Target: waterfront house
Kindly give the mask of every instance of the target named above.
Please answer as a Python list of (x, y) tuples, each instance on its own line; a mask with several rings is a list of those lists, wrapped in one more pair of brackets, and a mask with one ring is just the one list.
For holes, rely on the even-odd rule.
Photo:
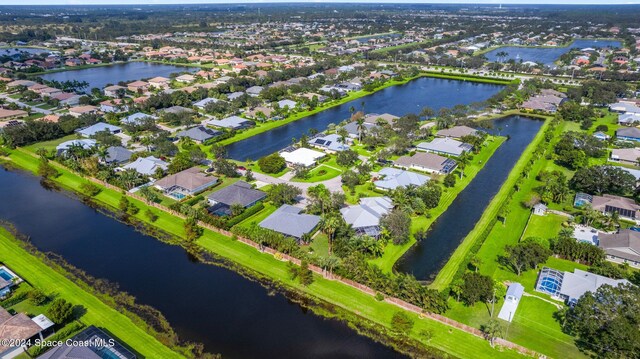
[(58, 156), (64, 155), (70, 148), (80, 147), (86, 150), (89, 150), (97, 146), (97, 142), (92, 139), (77, 139), (63, 142), (56, 146), (56, 152)]
[(391, 126), (393, 126), (394, 122), (400, 117), (390, 114), (386, 113), (382, 114), (370, 114), (364, 117), (364, 123), (368, 124), (377, 125), (381, 123), (386, 123)]
[(423, 142), (417, 145), (416, 148), (421, 151), (458, 157), (464, 153), (471, 151), (472, 146), (469, 144), (445, 137), (446, 138), (436, 138), (429, 142)]
[(121, 146), (112, 146), (106, 149), (106, 156), (104, 159), (104, 163), (111, 164), (120, 165), (129, 162), (133, 154), (133, 152)]
[(210, 206), (209, 212), (220, 216), (231, 214), (231, 205), (238, 204), (244, 208), (248, 208), (263, 200), (268, 195), (264, 192), (253, 188), (249, 183), (243, 181), (239, 181), (210, 194), (207, 198)]
[(183, 83), (190, 83), (194, 81), (195, 81), (195, 77), (193, 75), (189, 74), (184, 74), (179, 76), (178, 76), (174, 79), (178, 82)]
[(587, 203), (591, 204), (592, 208), (604, 214), (610, 214), (614, 212), (618, 213), (620, 217), (635, 221), (638, 216), (638, 211), (640, 210), (640, 206), (632, 199), (613, 195), (605, 194), (602, 196), (595, 196), (580, 192), (576, 194), (574, 201), (574, 206), (581, 207)]
[(213, 176), (208, 176), (197, 167), (193, 167), (165, 177), (155, 182), (154, 186), (168, 195), (177, 199), (181, 199), (187, 196), (195, 194), (213, 186), (218, 182), (218, 178)]
[(380, 219), (390, 211), (394, 207), (391, 198), (384, 196), (386, 197), (369, 197), (361, 198), (359, 204), (342, 208), (340, 211), (346, 223), (352, 227), (357, 234), (366, 235), (376, 238), (378, 238), (381, 232)]
[(244, 116), (254, 119), (263, 120), (269, 120), (274, 119), (274, 111), (272, 108), (261, 106), (257, 106), (259, 107), (252, 108), (244, 112)]
[(605, 251), (607, 260), (617, 263), (626, 263), (635, 268), (640, 268), (640, 232), (635, 231), (628, 229), (622, 229), (617, 233), (612, 234), (604, 233), (600, 235), (598, 245)]
[(624, 128), (620, 128), (616, 130), (616, 135), (617, 139), (627, 141), (633, 141), (640, 142), (640, 129), (639, 129), (635, 127), (626, 127)]
[(74, 93), (68, 93), (64, 92), (56, 95), (52, 96), (52, 98), (59, 101), (59, 105), (62, 106), (76, 106), (79, 104), (81, 96)]
[(297, 102), (291, 100), (285, 99), (277, 102), (279, 107), (279, 108), (283, 109), (287, 108), (290, 110), (292, 110), (296, 108), (297, 104)]
[(211, 125), (211, 126), (229, 129), (235, 129), (235, 130), (247, 128), (253, 126), (254, 122), (243, 118), (238, 116), (232, 116), (219, 120), (213, 119), (208, 121), (207, 124)]
[(547, 267), (543, 267), (538, 276), (536, 287), (536, 291), (548, 294), (554, 298), (560, 299), (570, 304), (574, 304), (587, 292), (595, 293), (600, 286), (605, 285), (609, 285), (615, 287), (621, 284), (628, 284), (629, 282), (625, 279), (619, 280), (613, 279), (574, 268), (574, 273), (568, 272), (563, 272)]
[(98, 132), (102, 132), (106, 131), (112, 134), (117, 134), (121, 132), (121, 128), (113, 125), (102, 122), (99, 122), (95, 124), (84, 128), (78, 129), (75, 131), (82, 136), (87, 138), (95, 136)]
[(430, 179), (430, 177), (409, 171), (387, 167), (378, 172), (379, 179), (373, 182), (376, 188), (383, 190), (392, 190), (399, 187), (416, 186), (421, 186), (427, 183)]
[(163, 77), (155, 77), (147, 81), (149, 85), (156, 88), (165, 90), (170, 88), (170, 79)]
[(44, 331), (54, 326), (54, 323), (43, 315), (40, 315), (32, 319), (26, 313), (18, 313), (13, 315), (0, 306), (0, 358), (13, 358), (25, 352), (28, 347), (18, 344), (34, 338), (42, 340)]
[(148, 90), (149, 86), (149, 83), (144, 81), (134, 81), (132, 82), (127, 84), (127, 89), (132, 92), (137, 93), (142, 93)]
[[(78, 358), (89, 359), (109, 358), (128, 359), (136, 359), (136, 355), (126, 348), (108, 334), (92, 325), (75, 335), (69, 342), (65, 342), (61, 345), (52, 347), (37, 359), (74, 359)], [(81, 346), (75, 345), (69, 345), (73, 343), (87, 343), (88, 345)], [(100, 343), (110, 343), (106, 346)]]
[(123, 96), (127, 88), (122, 86), (116, 85), (110, 85), (112, 86), (108, 86), (103, 89), (104, 93), (105, 96), (115, 98), (119, 98)]
[(328, 153), (334, 153), (344, 151), (350, 149), (349, 145), (342, 143), (341, 137), (336, 134), (330, 134), (323, 136), (315, 137), (309, 141), (309, 145), (323, 150)]
[(158, 169), (165, 171), (168, 169), (168, 163), (164, 161), (153, 156), (149, 156), (147, 157), (141, 157), (137, 158), (134, 162), (128, 164), (122, 167), (125, 171), (126, 170), (132, 169), (141, 174), (147, 176), (152, 176), (157, 173)]
[(176, 138), (180, 139), (184, 137), (191, 138), (195, 142), (200, 144), (205, 142), (221, 134), (221, 132), (201, 126), (197, 126), (180, 132), (176, 134)]
[(23, 280), (5, 266), (0, 266), (0, 298), (4, 298), (11, 290), (15, 286)]
[(431, 153), (419, 152), (411, 156), (403, 156), (394, 161), (394, 166), (406, 169), (413, 169), (425, 172), (439, 174), (449, 174), (456, 168), (457, 164), (455, 160)]
[(305, 167), (309, 167), (315, 165), (317, 160), (326, 156), (323, 152), (316, 151), (306, 148), (299, 148), (290, 152), (284, 151), (279, 154), (285, 159), (286, 163), (290, 166), (295, 166), (297, 165)]
[(467, 126), (456, 126), (449, 128), (440, 130), (436, 132), (436, 136), (441, 137), (447, 137), (459, 139), (465, 136), (478, 134), (478, 130), (471, 128)]
[(286, 204), (284, 204), (269, 216), (259, 223), (259, 226), (263, 228), (269, 229), (300, 241), (305, 235), (311, 235), (319, 225), (321, 219), (318, 215), (302, 214), (302, 208), (296, 207)]

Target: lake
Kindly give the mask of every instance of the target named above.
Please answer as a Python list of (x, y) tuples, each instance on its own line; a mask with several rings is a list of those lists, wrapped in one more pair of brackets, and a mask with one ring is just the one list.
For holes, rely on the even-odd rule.
[(225, 268), (193, 262), (189, 255), (180, 247), (165, 244), (97, 211), (69, 195), (43, 188), (37, 177), (17, 171), (7, 171), (0, 168), (0, 186), (3, 190), (3, 197), (0, 203), (0, 218), (14, 223), (19, 231), (29, 236), (33, 244), (41, 250), (60, 254), (71, 264), (98, 278), (105, 278), (118, 284), (120, 288), (136, 297), (139, 303), (151, 305), (163, 313), (182, 339), (203, 343), (209, 352), (220, 353), (226, 358), (395, 358), (403, 357), (395, 351), (358, 334), (343, 323), (317, 316), (278, 293), (272, 293), (261, 285)]
[(134, 61), (136, 62), (121, 63), (112, 65), (50, 73), (39, 76), (44, 80), (67, 81), (75, 80), (80, 81), (86, 81), (89, 85), (86, 91), (95, 88), (103, 89), (107, 84), (116, 84), (120, 82), (126, 82), (159, 76), (166, 77), (174, 73), (189, 72), (196, 72), (200, 69), (195, 67), (180, 66)]
[(48, 55), (52, 51), (56, 50), (42, 49), (38, 48), (20, 47), (5, 47), (0, 49), (0, 56), (12, 56), (19, 55), (25, 53), (35, 55), (44, 54)]
[(422, 77), (401, 85), (389, 87), (362, 98), (345, 103), (252, 137), (226, 146), (230, 158), (242, 161), (249, 159), (255, 160), (285, 148), (291, 144), (292, 137), (298, 139), (312, 128), (322, 131), (331, 123), (337, 124), (350, 117), (349, 109), (352, 106), (361, 111), (363, 101), (366, 113), (389, 113), (397, 116), (401, 116), (411, 113), (419, 113), (423, 107), (427, 106), (437, 110), (444, 107), (452, 107), (458, 104), (468, 104), (485, 101), (501, 90), (504, 86), (500, 85)]
[(498, 191), (525, 149), (537, 134), (543, 122), (539, 120), (534, 120), (519, 116), (511, 116), (493, 121), (494, 125), (491, 133), (508, 136), (508, 140), (499, 147), (483, 168), (472, 181), (454, 200), (450, 206), (431, 226), (425, 238), (412, 247), (401, 259), (396, 265), (396, 269), (402, 272), (413, 274), (417, 279), (428, 281), (432, 280), (467, 235), (474, 227), (489, 203)]
[[(528, 61), (539, 62), (547, 65), (551, 65), (563, 55), (572, 49), (599, 48), (612, 47), (617, 48), (621, 47), (621, 42), (613, 40), (601, 40), (579, 39), (567, 47), (552, 47), (548, 48), (542, 47), (525, 47), (507, 46), (498, 48), (484, 54), (488, 60), (493, 62), (504, 61), (511, 59), (518, 61), (522, 60), (524, 62)], [(509, 55), (504, 59), (498, 58), (497, 54), (504, 51)]]

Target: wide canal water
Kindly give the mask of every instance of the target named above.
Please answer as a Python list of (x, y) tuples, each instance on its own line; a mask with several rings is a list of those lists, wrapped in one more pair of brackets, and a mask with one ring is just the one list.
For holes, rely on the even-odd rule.
[[(598, 48), (604, 48), (608, 47), (617, 48), (621, 47), (621, 42), (613, 40), (598, 40), (580, 39), (575, 41), (567, 47), (523, 47), (509, 46), (501, 47), (486, 53), (485, 55), (489, 61), (495, 62), (500, 61), (506, 61), (510, 59), (518, 61), (522, 60), (524, 62), (528, 61), (539, 62), (547, 65), (551, 65), (563, 55), (573, 49)], [(499, 52), (505, 52), (509, 55), (504, 58), (498, 58)]]
[(444, 107), (452, 107), (458, 104), (470, 104), (476, 102), (483, 102), (501, 90), (504, 86), (498, 85), (423, 77), (398, 86), (392, 86), (374, 93), (370, 95), (326, 110), (241, 141), (226, 146), (230, 158), (243, 161), (249, 159), (256, 160), (264, 156), (278, 151), (290, 145), (292, 138), (299, 138), (313, 128), (322, 131), (331, 123), (337, 124), (350, 117), (349, 109), (352, 106), (361, 111), (363, 101), (366, 113), (389, 113), (397, 116), (401, 116), (411, 113), (419, 113), (423, 107), (427, 106), (437, 110)]
[(40, 76), (43, 80), (70, 81), (74, 80), (81, 81), (86, 81), (89, 85), (87, 91), (93, 88), (97, 88), (101, 89), (108, 84), (117, 84), (120, 82), (125, 82), (155, 77), (159, 76), (168, 77), (173, 73), (192, 72), (200, 70), (195, 67), (178, 66), (162, 64), (142, 62), (129, 62), (105, 66), (101, 66), (76, 70), (72, 70), (45, 74)]
[(493, 128), (488, 132), (510, 137), (496, 151), (483, 168), (472, 181), (455, 199), (450, 206), (431, 226), (426, 238), (414, 245), (396, 265), (396, 269), (402, 272), (411, 273), (418, 279), (428, 281), (432, 280), (462, 241), (473, 228), (489, 203), (501, 187), (513, 167), (525, 149), (537, 134), (543, 122), (519, 116), (512, 116), (495, 120)]
[(316, 316), (280, 294), (272, 293), (261, 285), (225, 268), (193, 262), (182, 248), (165, 244), (95, 210), (80, 201), (65, 194), (43, 188), (36, 177), (17, 171), (6, 171), (0, 167), (0, 188), (4, 189), (0, 205), (0, 218), (14, 223), (19, 231), (29, 236), (33, 244), (41, 250), (60, 254), (71, 264), (98, 278), (105, 278), (118, 284), (120, 288), (136, 297), (139, 303), (151, 305), (163, 313), (182, 339), (203, 343), (208, 351), (223, 354), (223, 358), (395, 358), (401, 355), (384, 346), (358, 334), (341, 322)]

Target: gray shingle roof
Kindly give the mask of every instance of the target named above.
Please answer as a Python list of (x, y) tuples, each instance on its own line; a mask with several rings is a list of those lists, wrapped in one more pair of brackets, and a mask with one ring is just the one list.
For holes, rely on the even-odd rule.
[(320, 217), (315, 215), (301, 214), (302, 209), (300, 208), (285, 204), (279, 208), (273, 213), (259, 224), (260, 227), (265, 228), (284, 234), (284, 235), (300, 239), (304, 234), (312, 232), (318, 225), (320, 221)]
[(107, 155), (105, 159), (107, 163), (121, 163), (128, 162), (132, 156), (133, 152), (123, 147), (119, 146), (112, 146), (107, 149)]
[(245, 207), (249, 206), (256, 202), (265, 198), (267, 194), (265, 192), (251, 188), (251, 185), (243, 181), (239, 181), (209, 195), (208, 199), (212, 201), (230, 206), (234, 204), (239, 204)]
[(204, 142), (205, 141), (220, 135), (220, 132), (212, 129), (207, 128), (203, 126), (198, 126), (179, 132), (176, 136), (177, 138), (188, 137), (196, 141)]

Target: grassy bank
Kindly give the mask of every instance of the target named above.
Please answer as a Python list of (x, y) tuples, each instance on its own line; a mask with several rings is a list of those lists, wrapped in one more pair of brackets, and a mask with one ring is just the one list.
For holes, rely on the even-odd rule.
[[(487, 141), (487, 145), (481, 150), (465, 168), (463, 179), (458, 178), (455, 186), (451, 188), (444, 188), (442, 196), (438, 207), (430, 211), (430, 217), (423, 216), (412, 219), (412, 234), (419, 230), (429, 228), (436, 219), (445, 212), (458, 195), (476, 176), (499, 147), (506, 139), (505, 137), (495, 137), (492, 141)], [(390, 243), (385, 249), (383, 256), (374, 260), (370, 261), (386, 272), (391, 272), (395, 263), (417, 242), (413, 236), (410, 241), (403, 245), (397, 245)]]
[(427, 77), (447, 79), (474, 82), (492, 84), (503, 85), (507, 85), (518, 80), (509, 80), (494, 78), (465, 74), (458, 74), (443, 72), (431, 71), (427, 71), (424, 76)]
[[(383, 301), (377, 301), (374, 297), (339, 282), (332, 281), (316, 275), (314, 283), (306, 288), (290, 278), (287, 263), (279, 260), (268, 254), (264, 253), (233, 239), (207, 229), (197, 242), (202, 248), (231, 261), (259, 277), (263, 277), (281, 284), (286, 288), (330, 304), (354, 314), (354, 317), (380, 332), (388, 333), (391, 327), (391, 316), (400, 309), (394, 305)], [(409, 334), (409, 338), (425, 346), (445, 352), (454, 357), (467, 357), (472, 352), (476, 358), (494, 358), (498, 351), (490, 347), (487, 341), (434, 320), (408, 312), (409, 316), (415, 320), (415, 325)], [(162, 230), (177, 237), (185, 238), (183, 223), (181, 219), (155, 209), (151, 209), (159, 216), (155, 222), (150, 222), (144, 213), (149, 207), (143, 202), (130, 198), (130, 202), (142, 210), (135, 215), (135, 219)], [(11, 152), (10, 161), (20, 167), (35, 173), (38, 166), (38, 159), (26, 151), (16, 150)], [(75, 191), (80, 191), (80, 184), (87, 182), (82, 177), (67, 170), (58, 169), (61, 175), (54, 180), (62, 187)], [(104, 188), (93, 200), (112, 210), (116, 210), (121, 194), (117, 191)], [(501, 351), (500, 356), (508, 358), (522, 357), (518, 353), (511, 351)]]
[(0, 261), (6, 265), (19, 276), (35, 287), (47, 293), (59, 295), (74, 304), (83, 306), (87, 312), (80, 318), (83, 323), (106, 329), (125, 344), (131, 347), (142, 356), (148, 358), (181, 358), (182, 356), (166, 347), (124, 315), (103, 302), (92, 294), (86, 291), (63, 275), (45, 264), (22, 248), (18, 240), (13, 237), (6, 229), (0, 227)]
[(440, 271), (431, 285), (432, 288), (441, 290), (448, 286), (457, 271), (464, 262), (473, 247), (482, 239), (482, 235), (494, 222), (502, 205), (509, 195), (510, 192), (527, 163), (531, 160), (534, 151), (544, 138), (544, 132), (549, 124), (548, 119), (541, 127), (531, 143), (527, 147), (521, 156), (498, 192), (484, 211), (482, 216), (474, 228), (465, 238), (442, 269)]

